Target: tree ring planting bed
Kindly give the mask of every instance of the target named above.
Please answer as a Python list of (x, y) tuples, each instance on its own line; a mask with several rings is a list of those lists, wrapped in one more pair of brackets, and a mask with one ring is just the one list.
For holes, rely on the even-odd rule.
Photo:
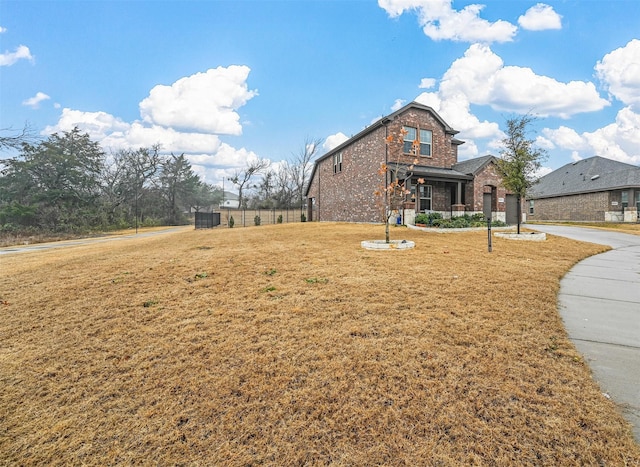
[(517, 234), (519, 233), (499, 232), (494, 233), (495, 236), (509, 239), (513, 240), (534, 241), (546, 241), (546, 233), (533, 232), (527, 233), (523, 233)]
[(384, 240), (370, 240), (366, 241), (361, 241), (361, 247), (370, 250), (397, 250), (410, 249), (415, 247), (415, 242), (407, 240), (392, 240), (388, 243)]

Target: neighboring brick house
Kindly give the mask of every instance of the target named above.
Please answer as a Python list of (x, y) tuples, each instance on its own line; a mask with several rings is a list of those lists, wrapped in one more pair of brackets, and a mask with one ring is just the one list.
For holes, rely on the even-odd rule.
[[(342, 144), (325, 154), (316, 161), (306, 193), (309, 221), (382, 222), (382, 216), (374, 193), (382, 185), (389, 183), (391, 174), (380, 175), (378, 171), (383, 162), (392, 167), (399, 163), (401, 178), (410, 192), (400, 213), (404, 224), (414, 223), (415, 214), (421, 212), (441, 212), (445, 218), (466, 213), (483, 213), (495, 219), (513, 223), (517, 223), (517, 208), (514, 196), (506, 192), (497, 171), (496, 160), (492, 155), (458, 162), (458, 148), (463, 142), (454, 137), (459, 132), (452, 128), (430, 107), (413, 102), (377, 121)], [(387, 143), (388, 136), (394, 137), (391, 142)]]
[(617, 222), (637, 222), (640, 209), (640, 167), (597, 156), (568, 164), (540, 178), (539, 182), (531, 188), (531, 193), (527, 196), (528, 220), (535, 220)]

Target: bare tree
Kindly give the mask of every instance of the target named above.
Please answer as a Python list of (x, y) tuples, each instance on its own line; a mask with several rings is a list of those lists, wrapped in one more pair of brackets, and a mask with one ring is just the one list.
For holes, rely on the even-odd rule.
[(291, 207), (295, 194), (295, 188), (293, 183), (291, 173), (292, 171), (290, 162), (283, 161), (275, 174), (275, 188), (278, 207), (285, 208)]
[(243, 190), (248, 187), (248, 185), (252, 177), (262, 172), (269, 167), (270, 161), (266, 159), (258, 159), (256, 160), (248, 161), (246, 166), (242, 170), (236, 169), (233, 176), (229, 178), (233, 185), (238, 186), (238, 197), (239, 207), (243, 207)]
[(0, 129), (0, 151), (4, 151), (12, 149), (20, 149), (23, 144), (35, 144), (38, 139), (34, 131), (28, 123), (26, 123), (22, 130), (14, 130), (12, 127)]
[(137, 223), (139, 198), (149, 186), (159, 170), (163, 162), (159, 152), (161, 147), (157, 144), (149, 148), (139, 148), (138, 150), (122, 149), (111, 156), (112, 162), (105, 170), (102, 178), (105, 198), (109, 205), (110, 221), (115, 220), (116, 209), (124, 205), (128, 205), (129, 211), (135, 211), (134, 215)]
[(297, 152), (293, 154), (293, 162), (289, 167), (291, 180), (295, 188), (295, 195), (298, 199), (300, 208), (304, 205), (304, 191), (309, 180), (313, 164), (313, 160), (318, 153), (324, 141), (324, 138), (314, 138), (306, 137), (302, 148)]

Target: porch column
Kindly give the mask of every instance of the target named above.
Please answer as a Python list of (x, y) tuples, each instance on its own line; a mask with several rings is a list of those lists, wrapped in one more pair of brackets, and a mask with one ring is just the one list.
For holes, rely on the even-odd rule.
[(628, 206), (624, 210), (624, 217), (623, 222), (638, 222), (639, 218), (638, 205), (636, 199), (638, 191), (637, 189), (631, 188), (628, 192)]
[(455, 203), (452, 204), (452, 216), (456, 217), (464, 215), (465, 205), (461, 203), (462, 195), (462, 184), (459, 180), (457, 183), (456, 198)]

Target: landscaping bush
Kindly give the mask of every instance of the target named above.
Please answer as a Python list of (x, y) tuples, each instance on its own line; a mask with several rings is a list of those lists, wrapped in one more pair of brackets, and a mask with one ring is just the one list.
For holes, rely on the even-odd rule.
[(425, 224), (425, 225), (429, 223), (429, 218), (428, 214), (424, 213), (420, 213), (415, 216), (415, 224)]
[[(433, 212), (431, 213), (421, 213), (416, 215), (415, 220), (415, 224), (424, 224), (439, 228), (451, 229), (458, 228), (473, 228), (486, 227), (486, 221), (483, 213), (467, 214), (449, 219), (443, 219), (442, 214), (437, 212)], [(507, 225), (504, 221), (495, 220), (490, 224), (495, 227), (502, 227)]]
[(442, 219), (442, 214), (438, 212), (431, 212), (429, 213), (421, 213), (416, 215), (415, 222), (416, 224), (420, 224), (435, 225), (434, 222)]

